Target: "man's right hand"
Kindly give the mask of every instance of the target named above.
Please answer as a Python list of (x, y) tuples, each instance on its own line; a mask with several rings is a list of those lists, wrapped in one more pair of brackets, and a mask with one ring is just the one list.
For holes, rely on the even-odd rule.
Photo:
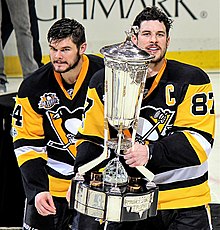
[(56, 213), (56, 209), (54, 204), (53, 199), (50, 193), (48, 192), (39, 192), (35, 197), (35, 206), (39, 214), (43, 216), (51, 215), (55, 215)]

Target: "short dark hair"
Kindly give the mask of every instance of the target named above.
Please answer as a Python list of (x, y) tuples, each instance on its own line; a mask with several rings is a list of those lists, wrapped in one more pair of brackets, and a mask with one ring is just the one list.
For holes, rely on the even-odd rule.
[(140, 26), (141, 22), (145, 21), (154, 20), (158, 20), (159, 22), (163, 22), (166, 28), (166, 29), (167, 36), (169, 36), (169, 32), (171, 27), (172, 27), (173, 20), (167, 17), (165, 13), (157, 7), (153, 6), (151, 7), (147, 7), (137, 15), (133, 23), (133, 26), (138, 26), (140, 29)]
[(78, 49), (82, 43), (83, 44), (86, 40), (85, 35), (85, 29), (82, 24), (81, 24), (77, 21), (73, 19), (65, 18), (64, 18), (57, 21), (53, 24), (49, 30), (47, 35), (47, 39), (49, 43), (52, 41), (57, 41), (70, 37), (76, 45)]

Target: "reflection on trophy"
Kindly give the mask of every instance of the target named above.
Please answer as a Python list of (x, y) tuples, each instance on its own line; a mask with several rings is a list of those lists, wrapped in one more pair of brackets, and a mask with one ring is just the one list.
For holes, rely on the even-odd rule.
[[(104, 112), (104, 150), (101, 156), (86, 164), (80, 167), (78, 175), (73, 181), (72, 196), (71, 205), (78, 211), (84, 214), (102, 219), (107, 222), (110, 221), (120, 222), (125, 221), (135, 221), (145, 219), (149, 216), (156, 215), (158, 188), (152, 181), (155, 175), (143, 166), (135, 167), (142, 173), (144, 178), (129, 177), (119, 158), (126, 150), (134, 145), (137, 130), (137, 126), (147, 73), (149, 63), (153, 57), (133, 44), (131, 40), (132, 35), (138, 32), (137, 27), (133, 27), (127, 33), (127, 38), (125, 42), (113, 45), (103, 47), (100, 51), (104, 56), (105, 66), (105, 89)], [(84, 181), (82, 176), (105, 159), (108, 158), (108, 148), (115, 152), (116, 157), (109, 161), (102, 173), (98, 172), (92, 172), (91, 179), (89, 184)], [(109, 135), (108, 125), (111, 124), (118, 132), (117, 138), (108, 139)], [(125, 137), (125, 132), (132, 127), (132, 135), (129, 139)]]

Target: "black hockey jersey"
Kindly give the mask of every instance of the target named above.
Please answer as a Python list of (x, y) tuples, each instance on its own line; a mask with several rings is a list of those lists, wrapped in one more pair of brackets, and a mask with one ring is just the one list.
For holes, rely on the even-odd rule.
[(103, 58), (92, 55), (83, 55), (83, 62), (81, 71), (74, 86), (73, 94), (68, 94), (67, 90), (64, 88), (61, 75), (53, 71), (52, 63), (49, 63), (38, 70), (30, 77), (23, 81), (19, 89), (14, 109), (12, 123), (13, 127), (12, 130), (15, 152), (22, 174), (26, 195), (30, 203), (35, 195), (42, 191), (50, 191), (53, 196), (65, 197), (73, 174), (74, 161), (76, 154), (75, 141), (75, 136), (82, 121), (82, 116), (88, 85), (92, 75), (98, 70), (104, 67)]
[[(138, 125), (138, 137), (149, 143), (150, 154), (153, 156), (149, 161), (146, 167), (155, 174), (154, 182), (159, 186), (159, 196), (158, 209), (170, 209), (183, 208), (203, 205), (210, 202), (210, 190), (208, 184), (208, 156), (211, 150), (213, 143), (215, 122), (213, 93), (211, 84), (207, 75), (199, 68), (171, 60), (167, 60), (157, 75), (142, 103)], [(88, 92), (87, 101), (87, 105), (92, 105), (85, 108), (85, 113), (83, 122), (78, 135), (80, 139), (77, 143), (78, 154), (76, 160), (75, 169), (99, 155), (102, 151), (104, 135), (104, 109), (103, 105), (104, 83), (104, 69), (95, 74), (91, 81)], [(134, 168), (126, 168), (131, 173), (137, 173)], [(110, 136), (114, 137), (115, 133), (110, 126)]]

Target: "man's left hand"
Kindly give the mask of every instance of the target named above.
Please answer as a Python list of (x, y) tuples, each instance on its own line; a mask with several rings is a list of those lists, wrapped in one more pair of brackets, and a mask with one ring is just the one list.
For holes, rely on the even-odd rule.
[(126, 163), (127, 164), (131, 167), (141, 166), (146, 165), (149, 159), (149, 149), (148, 145), (144, 145), (140, 144), (137, 142), (135, 142), (135, 144), (125, 152), (124, 158)]

